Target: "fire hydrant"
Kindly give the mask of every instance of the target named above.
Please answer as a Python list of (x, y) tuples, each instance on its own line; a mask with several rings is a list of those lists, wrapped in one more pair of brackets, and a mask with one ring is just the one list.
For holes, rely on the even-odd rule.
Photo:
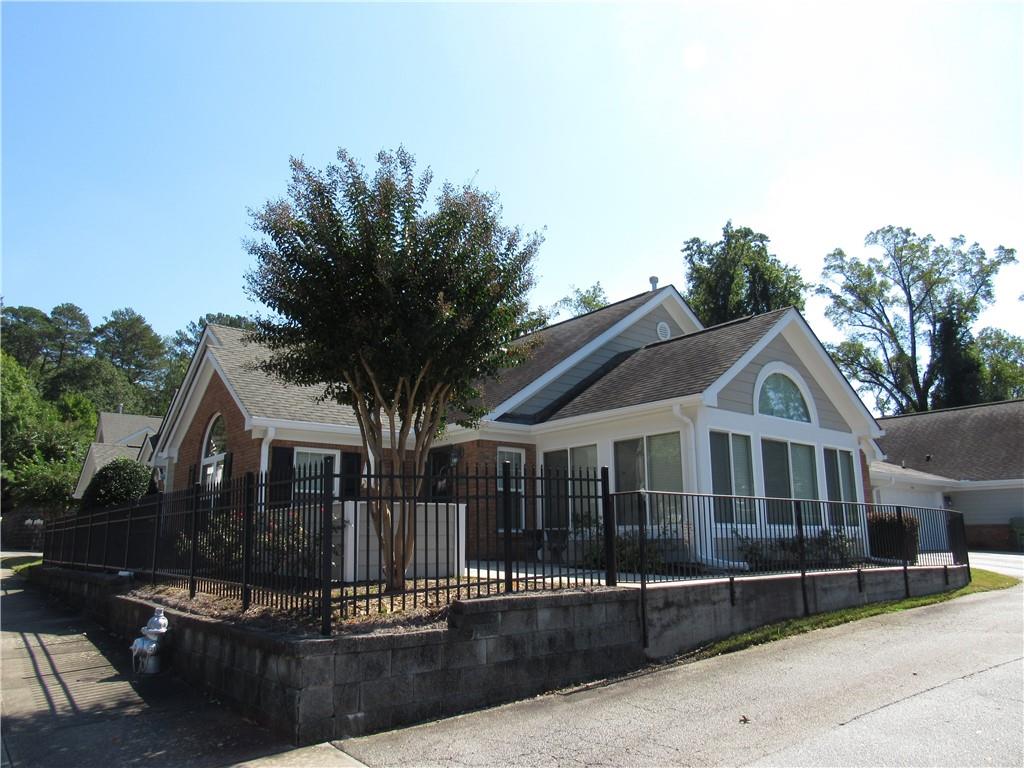
[(160, 670), (159, 654), (161, 649), (161, 640), (168, 628), (168, 621), (164, 615), (162, 608), (157, 607), (153, 615), (141, 630), (143, 637), (136, 638), (131, 646), (133, 657), (133, 668), (137, 674), (157, 674)]

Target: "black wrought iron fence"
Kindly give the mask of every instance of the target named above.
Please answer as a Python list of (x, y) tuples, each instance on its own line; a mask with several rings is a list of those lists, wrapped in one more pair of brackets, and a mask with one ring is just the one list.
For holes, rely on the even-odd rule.
[(190, 591), (240, 600), (243, 610), (257, 604), (318, 619), (325, 634), (336, 619), (359, 619), (400, 610), (434, 609), (455, 600), (526, 591), (559, 589), (655, 581), (892, 566), (968, 564), (962, 516), (953, 511), (856, 503), (639, 491), (611, 493), (607, 469), (544, 470), (506, 465), (424, 475), (397, 473), (339, 474), (329, 457), (322, 465), (301, 467), (284, 477), (249, 474), (231, 480), (150, 496), (130, 506), (64, 517), (46, 524), (43, 556), (50, 565), (131, 572), (139, 578), (168, 583)]

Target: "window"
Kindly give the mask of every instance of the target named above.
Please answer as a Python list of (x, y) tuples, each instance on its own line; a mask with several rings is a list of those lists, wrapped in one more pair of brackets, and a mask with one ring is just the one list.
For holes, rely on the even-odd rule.
[(226, 479), (226, 470), (229, 460), (225, 421), (222, 415), (218, 414), (214, 418), (207, 430), (201, 462), (201, 483), (208, 488), (218, 485)]
[(322, 486), (323, 464), (325, 458), (333, 458), (334, 491), (337, 495), (337, 476), (340, 466), (340, 450), (305, 447), (295, 447), (293, 463), (295, 471), (295, 492), (301, 494), (322, 494)]
[[(730, 496), (754, 496), (750, 437), (746, 435), (732, 434), (713, 431), (710, 433), (713, 493), (717, 495)], [(751, 524), (755, 522), (755, 509), (753, 501), (749, 499), (715, 499), (715, 519), (718, 524)]]
[[(773, 500), (767, 503), (768, 523), (793, 525), (795, 521), (795, 504), (787, 499), (818, 499), (818, 491), (814, 446), (768, 439), (762, 439), (762, 462), (764, 475), (765, 495)], [(820, 525), (820, 520), (816, 520), (817, 513), (810, 504), (802, 507), (804, 523), (808, 525)]]
[(760, 414), (773, 416), (785, 419), (810, 423), (810, 411), (799, 388), (792, 379), (782, 373), (771, 373), (762, 383), (758, 400), (758, 410)]
[[(681, 492), (683, 488), (681, 452), (678, 432), (662, 434), (614, 442), (613, 450), (615, 466), (616, 491), (631, 491), (643, 489), (655, 491)], [(620, 525), (639, 525), (639, 518), (636, 497), (628, 496), (622, 500), (622, 512), (617, 519)], [(662, 520), (661, 513), (669, 509), (676, 509), (678, 505), (672, 503), (665, 497), (655, 497), (654, 502), (657, 507), (658, 519)]]
[[(510, 493), (512, 497), (512, 504), (513, 530), (519, 530), (525, 527), (525, 479), (524, 474), (525, 450), (520, 448), (498, 447), (497, 452), (497, 489), (500, 493), (504, 492), (504, 462), (510, 462)], [(496, 523), (499, 531), (504, 530), (503, 510), (499, 504)]]
[[(827, 494), (829, 502), (857, 502), (853, 460), (853, 452), (824, 448), (824, 454)], [(854, 504), (829, 504), (829, 524), (833, 526), (855, 526), (859, 524), (858, 515), (858, 507)]]
[(451, 500), (454, 492), (454, 474), (459, 458), (451, 445), (432, 449), (428, 452), (427, 467), (428, 481), (427, 485), (428, 499), (432, 501), (446, 502)]
[(549, 529), (561, 529), (571, 527), (592, 527), (596, 521), (597, 501), (600, 491), (597, 479), (597, 444), (545, 452), (543, 456), (544, 486), (544, 528)]

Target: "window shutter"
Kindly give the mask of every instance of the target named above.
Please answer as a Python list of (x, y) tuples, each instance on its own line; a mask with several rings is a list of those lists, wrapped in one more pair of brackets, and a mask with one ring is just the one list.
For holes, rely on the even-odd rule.
[(230, 452), (226, 452), (224, 456), (222, 475), (222, 484), (226, 484), (230, 481), (232, 474), (232, 464), (233, 454)]
[(347, 453), (343, 452), (341, 455), (341, 463), (340, 470), (342, 474), (342, 487), (341, 489), (343, 498), (357, 498), (359, 495), (359, 490), (361, 479), (361, 471), (362, 467), (361, 454), (355, 453)]
[(188, 479), (188, 487), (192, 487), (196, 481), (196, 467), (194, 464), (189, 466)]
[(294, 448), (282, 446), (275, 446), (271, 448), (270, 483), (269, 499), (272, 506), (286, 506), (292, 502), (292, 482), (294, 471), (293, 465), (294, 459)]

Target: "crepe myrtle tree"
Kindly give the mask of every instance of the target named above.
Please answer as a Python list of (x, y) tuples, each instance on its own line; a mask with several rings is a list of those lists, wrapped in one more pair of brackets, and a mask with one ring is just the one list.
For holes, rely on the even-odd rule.
[[(473, 426), (483, 414), (478, 383), (524, 361), (530, 346), (518, 339), (537, 325), (537, 315), (529, 310), (527, 295), (534, 284), (533, 264), (543, 237), (501, 224), (497, 195), (466, 186), (442, 185), (430, 205), (431, 172), (416, 173), (414, 156), (402, 148), (379, 152), (373, 175), (343, 149), (336, 161), (320, 171), (293, 157), (287, 198), (269, 202), (252, 214), (257, 237), (246, 246), (256, 263), (247, 276), (247, 292), (273, 312), (257, 318), (249, 337), (269, 347), (270, 354), (261, 367), (268, 373), (295, 384), (322, 386), (322, 397), (353, 408), (366, 452), (379, 470), (380, 502), (370, 504), (388, 590), (401, 589), (415, 549), (414, 502), (387, 502), (388, 498), (415, 498), (420, 492), (429, 449), (453, 412), (459, 425)], [(401, 468), (412, 469), (414, 487), (399, 489)]]

